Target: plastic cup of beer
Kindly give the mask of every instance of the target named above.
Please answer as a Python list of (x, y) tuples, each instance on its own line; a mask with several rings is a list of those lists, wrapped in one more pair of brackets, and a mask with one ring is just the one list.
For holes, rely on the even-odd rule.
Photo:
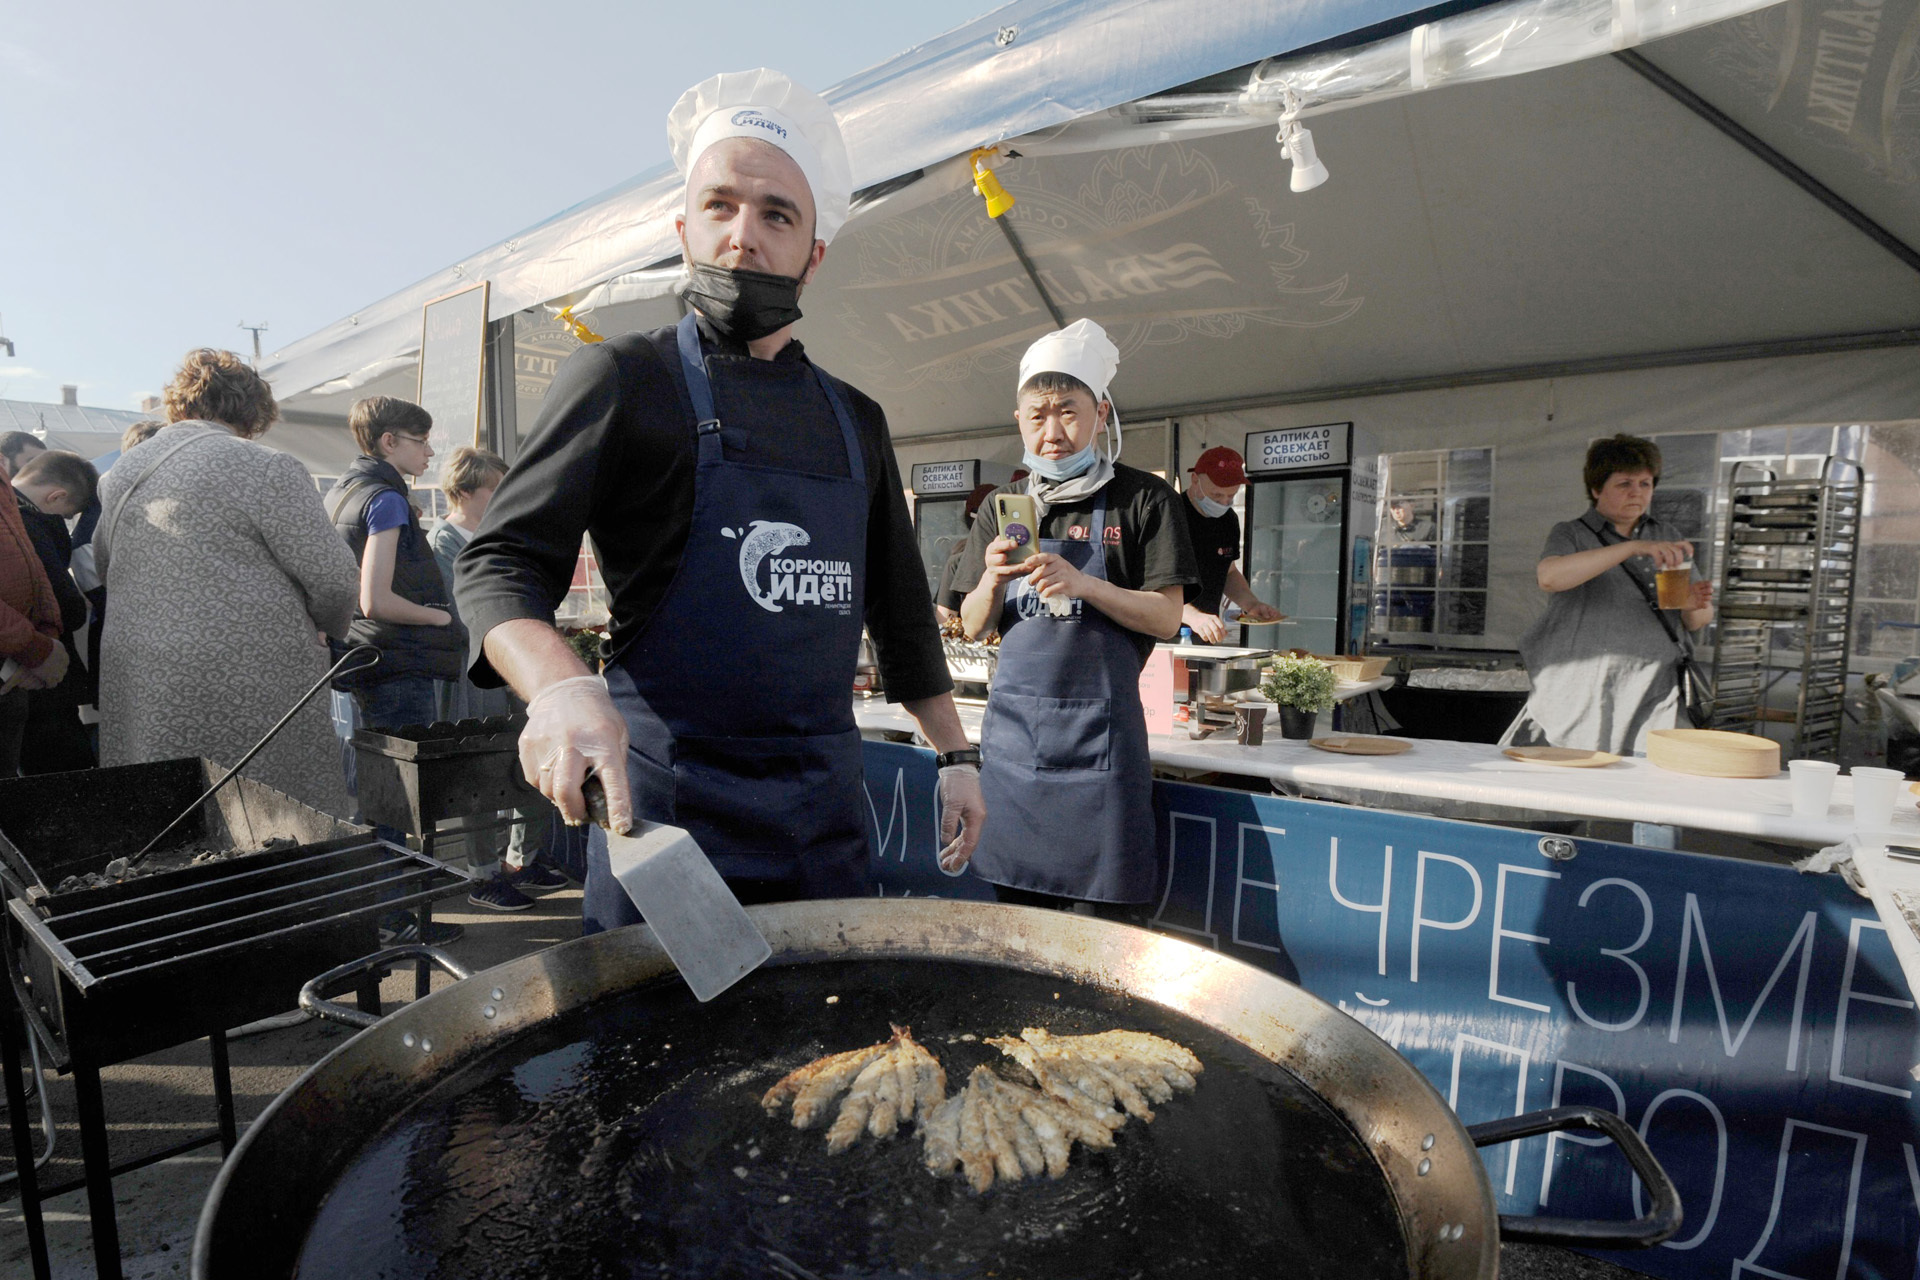
[(1834, 781), (1839, 771), (1839, 765), (1827, 761), (1808, 759), (1798, 759), (1788, 762), (1791, 784), (1792, 810), (1793, 816), (1803, 818), (1822, 818), (1828, 814)]
[(1905, 783), (1905, 773), (1895, 769), (1855, 766), (1848, 771), (1852, 782), (1855, 830), (1884, 830), (1891, 825), (1894, 806), (1899, 790)]
[(1679, 566), (1658, 570), (1656, 577), (1658, 606), (1663, 609), (1686, 609), (1690, 604), (1693, 563), (1689, 561)]

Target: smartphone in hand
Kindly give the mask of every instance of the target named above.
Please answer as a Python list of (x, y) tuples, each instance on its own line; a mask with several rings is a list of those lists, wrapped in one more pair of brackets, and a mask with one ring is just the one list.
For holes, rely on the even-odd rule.
[(993, 497), (1000, 535), (1009, 538), (1016, 544), (1006, 557), (1009, 564), (1023, 563), (1037, 551), (1038, 531), (1037, 507), (1031, 494), (1001, 493)]

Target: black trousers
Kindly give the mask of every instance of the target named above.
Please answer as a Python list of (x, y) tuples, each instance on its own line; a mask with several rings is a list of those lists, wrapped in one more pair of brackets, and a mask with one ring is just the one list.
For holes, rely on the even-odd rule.
[[(995, 884), (993, 888), (997, 901), (1010, 905), (1070, 911), (1080, 904), (1080, 900), (1068, 897), (1021, 889)], [(1090, 902), (1086, 904), (1096, 918), (1123, 923), (1143, 926), (1151, 905), (1147, 903), (1126, 903)]]

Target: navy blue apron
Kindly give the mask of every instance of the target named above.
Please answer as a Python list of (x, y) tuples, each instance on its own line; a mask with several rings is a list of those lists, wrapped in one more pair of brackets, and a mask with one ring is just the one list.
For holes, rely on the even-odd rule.
[[(971, 865), (975, 873), (993, 884), (1089, 901), (1132, 903), (1151, 900), (1158, 868), (1146, 723), (1138, 689), (1140, 659), (1129, 632), (1086, 603), (1074, 599), (1070, 616), (1057, 618), (1022, 577), (1010, 580), (1000, 622), (1001, 644), (982, 731), (981, 786), (989, 817)], [(1041, 539), (1039, 550), (1060, 556), (1083, 572), (1105, 581), (1106, 490), (1097, 497), (1088, 541)]]
[[(693, 512), (685, 552), (668, 593), (641, 632), (606, 670), (607, 684), (630, 733), (629, 771), (637, 817), (685, 826), (744, 901), (865, 896), (869, 855), (860, 734), (852, 716), (850, 693), (862, 627), (869, 494), (860, 442), (840, 394), (816, 366), (813, 370), (840, 426), (851, 475), (832, 477), (727, 461), (694, 317), (678, 325), (679, 354), (696, 420), (697, 450)], [(610, 872), (604, 832), (590, 833), (583, 930), (588, 934), (639, 921), (639, 915)]]

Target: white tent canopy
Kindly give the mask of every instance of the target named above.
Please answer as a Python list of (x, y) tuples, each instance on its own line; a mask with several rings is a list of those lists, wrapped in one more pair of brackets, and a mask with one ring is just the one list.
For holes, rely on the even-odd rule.
[[(1064, 190), (1033, 162), (1062, 149), (1122, 151), (1161, 139), (1240, 126), (1239, 163), (1222, 171), (1238, 190), (1286, 196), (1280, 149), (1253, 141), (1279, 110), (1274, 84), (1299, 84), (1312, 112), (1353, 102), (1376, 103), (1314, 118), (1337, 180), (1308, 199), (1275, 201), (1276, 225), (1373, 221), (1428, 220), (1436, 232), (1395, 242), (1395, 256), (1370, 258), (1373, 270), (1486, 308), (1515, 301), (1430, 259), (1401, 272), (1394, 258), (1435, 238), (1486, 242), (1516, 223), (1526, 228), (1520, 249), (1569, 245), (1560, 217), (1591, 197), (1632, 206), (1628, 219), (1592, 236), (1593, 216), (1571, 230), (1597, 250), (1648, 235), (1664, 242), (1665, 256), (1693, 260), (1691, 239), (1704, 224), (1710, 240), (1729, 241), (1694, 202), (1721, 171), (1732, 170), (1744, 195), (1763, 204), (1810, 199), (1666, 92), (1606, 61), (1489, 84), (1483, 78), (1563, 63), (1743, 8), (1750, 0), (1654, 4), (1628, 0), (1510, 0), (1426, 25), (1391, 0), (1284, 6), (1065, 1), (1012, 4), (829, 91), (847, 133), (858, 181), (870, 194), (853, 225), (867, 236), (963, 182), (963, 156), (975, 146), (1011, 141), (1029, 160), (1003, 173), (1012, 185)], [(1648, 45), (1645, 62), (1743, 124), (1908, 245), (1920, 241), (1920, 214), (1913, 202), (1914, 125), (1900, 98), (1912, 52), (1913, 0), (1861, 9), (1853, 47), (1872, 47), (1848, 92), (1853, 115), (1837, 116), (1835, 42), (1848, 23), (1794, 0)], [(276, 352), (266, 370), (292, 404), (324, 383), (338, 396), (389, 372), (417, 350), (421, 303), (481, 277), (492, 281), (495, 315), (581, 297), (608, 280), (678, 257), (670, 219), (680, 200), (678, 180), (663, 168), (563, 213)], [(1547, 281), (1523, 298), (1526, 331), (1583, 357), (1717, 346), (1727, 325), (1689, 326), (1684, 315), (1645, 340), (1603, 342), (1592, 316), (1543, 334), (1541, 306), (1555, 303)], [(1802, 337), (1878, 326), (1819, 311), (1764, 327)], [(1461, 353), (1431, 373), (1524, 364), (1521, 352)], [(1371, 378), (1404, 377), (1395, 349), (1381, 348)], [(1147, 401), (1172, 404), (1192, 399), (1163, 381)], [(1626, 302), (1630, 283), (1584, 279)], [(1665, 275), (1639, 239), (1640, 274)], [(1724, 250), (1687, 274), (1700, 280), (1729, 255)], [(1419, 87), (1471, 85), (1394, 102)], [(1861, 234), (1839, 218), (1821, 238)], [(1289, 51), (1327, 42), (1357, 45), (1288, 56)], [(1706, 288), (1694, 310), (1752, 309), (1714, 306)], [(1335, 250), (1309, 249), (1331, 271)], [(1556, 299), (1581, 311), (1578, 289)], [(830, 260), (843, 272), (851, 255), (842, 248)], [(1469, 217), (1495, 212), (1484, 233)], [(1376, 287), (1373, 311), (1389, 302)]]
[[(1182, 458), (1260, 427), (1361, 419), (1386, 450), (1499, 446), (1488, 642), (1511, 644), (1536, 607), (1529, 569), (1547, 525), (1572, 513), (1578, 455), (1593, 434), (1920, 419), (1920, 0), (1834, 8), (1796, 0), (1743, 12), (1741, 1), (1507, 0), (1429, 23), (1391, 4), (1249, 5), (1072, 0), (1011, 5), (831, 90), (865, 195), (805, 296), (799, 332), (814, 357), (883, 403), (904, 463), (942, 457), (1018, 457), (1008, 424), (1017, 352), (1060, 313), (1100, 320), (1123, 350), (1113, 395), (1129, 423), (1179, 418)], [(569, 211), (279, 352), (267, 369), (298, 421), (339, 420), (358, 394), (411, 391), (422, 302), (470, 280), (492, 280), (495, 316), (519, 312), (515, 344), (558, 358), (573, 344), (549, 317), (566, 302), (605, 335), (675, 318), (677, 179), (659, 171)], [(1297, 194), (1273, 132), (1282, 83), (1297, 89), (1331, 181)], [(998, 176), (1019, 201), (1001, 225), (989, 219), (966, 177), (967, 151), (999, 142)], [(1169, 433), (1135, 430), (1127, 457), (1157, 470), (1168, 464)]]

